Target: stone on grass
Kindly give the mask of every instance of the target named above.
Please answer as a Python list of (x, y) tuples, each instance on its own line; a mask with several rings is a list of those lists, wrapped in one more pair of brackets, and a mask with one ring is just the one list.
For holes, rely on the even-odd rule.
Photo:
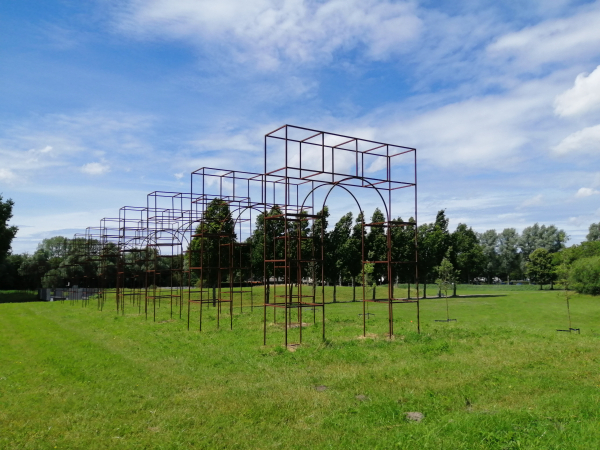
[(419, 412), (406, 412), (405, 414), (407, 419), (411, 421), (414, 421), (419, 422), (424, 418), (424, 414), (423, 414)]

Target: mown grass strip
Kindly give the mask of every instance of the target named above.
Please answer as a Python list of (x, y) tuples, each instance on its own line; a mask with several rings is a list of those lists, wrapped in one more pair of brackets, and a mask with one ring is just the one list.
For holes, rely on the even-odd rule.
[[(125, 316), (66, 303), (0, 304), (0, 448), (381, 448), (453, 448), (476, 449), (503, 448), (593, 448), (600, 439), (600, 383), (597, 300), (583, 295), (573, 298), (572, 311), (582, 334), (557, 333), (554, 328), (566, 320), (563, 302), (555, 291), (499, 291), (495, 297), (463, 297), (451, 300), (451, 312), (457, 323), (434, 323), (446, 306), (442, 298), (422, 301), (423, 334), (416, 333), (410, 304), (396, 307), (396, 337), (391, 342), (382, 335), (387, 331), (385, 309), (373, 304), (369, 325), (370, 337), (361, 340), (360, 302), (327, 306), (327, 342), (321, 343), (319, 325), (305, 328), (305, 344), (290, 352), (282, 347), (282, 328), (269, 323), (269, 346), (261, 347), (262, 311), (236, 313), (233, 330), (215, 328), (214, 309), (207, 310), (207, 326), (202, 333), (186, 330), (184, 319), (155, 323), (129, 311)], [(405, 413), (413, 410), (425, 414), (422, 422), (407, 421)]]

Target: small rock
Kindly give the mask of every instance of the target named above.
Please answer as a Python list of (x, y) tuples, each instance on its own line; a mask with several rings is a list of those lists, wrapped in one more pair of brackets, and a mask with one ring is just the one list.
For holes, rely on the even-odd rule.
[(419, 412), (406, 412), (405, 414), (407, 419), (413, 421), (419, 422), (424, 418), (424, 414), (423, 414)]
[(360, 401), (365, 401), (369, 400), (369, 397), (365, 396), (367, 395), (359, 394), (361, 395), (357, 395), (355, 398)]
[(327, 390), (328, 389), (327, 386), (321, 385), (317, 386), (315, 386), (316, 391), (318, 392), (322, 392)]

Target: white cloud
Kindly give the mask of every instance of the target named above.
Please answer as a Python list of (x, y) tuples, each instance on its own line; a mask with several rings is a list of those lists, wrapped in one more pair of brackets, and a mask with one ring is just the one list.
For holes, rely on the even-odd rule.
[(557, 97), (555, 101), (555, 113), (560, 116), (568, 116), (579, 115), (600, 108), (600, 65), (590, 74), (583, 73), (578, 75), (572, 88), (566, 91)]
[(600, 154), (600, 124), (592, 127), (588, 127), (571, 134), (565, 138), (556, 146), (553, 149), (557, 154), (562, 155), (573, 153), (586, 153), (594, 155)]
[(4, 168), (0, 168), (0, 181), (9, 183), (15, 180), (16, 179), (16, 175), (9, 169)]
[(399, 117), (394, 110), (401, 111), (401, 105), (387, 108), (374, 116), (373, 123), (380, 121), (388, 124), (379, 127), (378, 140), (417, 148), (419, 161), (425, 160), (429, 163), (442, 166), (459, 166), (463, 169), (492, 168), (496, 170), (514, 170), (516, 163), (535, 156), (536, 149), (547, 148), (560, 131), (560, 127), (553, 126), (557, 120), (552, 113), (551, 106), (557, 82), (552, 77), (523, 83), (501, 94), (475, 96), (421, 113), (410, 119)]
[(92, 175), (101, 175), (106, 173), (111, 169), (108, 165), (100, 163), (94, 162), (93, 163), (89, 163), (84, 165), (81, 167), (81, 171), (87, 174)]
[(591, 195), (600, 194), (600, 191), (590, 188), (583, 187), (579, 189), (575, 195), (576, 198), (583, 198), (591, 196)]
[(563, 63), (599, 54), (600, 48), (600, 12), (596, 3), (575, 15), (565, 18), (545, 21), (522, 30), (504, 35), (487, 47), (489, 55), (493, 57), (505, 57), (516, 62), (525, 68), (536, 68), (545, 63), (558, 62)]
[(538, 194), (532, 198), (526, 200), (522, 203), (520, 207), (522, 208), (526, 207), (535, 206), (542, 204), (543, 199), (543, 195), (542, 194)]
[(183, 39), (213, 50), (229, 49), (236, 60), (267, 68), (276, 68), (283, 59), (296, 64), (330, 58), (334, 52), (362, 48), (370, 59), (384, 59), (403, 50), (403, 46), (414, 38), (420, 31), (421, 21), (417, 16), (412, 2), (395, 2), (388, 0), (333, 0), (322, 2), (311, 0), (291, 0), (287, 1), (267, 0), (223, 0), (216, 2), (209, 0), (131, 0), (124, 6), (120, 4), (116, 7), (117, 26), (122, 31), (142, 37), (151, 38), (166, 36), (177, 39)]
[(184, 176), (184, 174), (182, 173), (175, 173), (174, 175), (177, 180), (181, 180)]
[(107, 170), (94, 166), (85, 166), (86, 160), (93, 159), (102, 160), (106, 157), (114, 165), (115, 160), (142, 154), (150, 161), (151, 148), (142, 141), (142, 135), (147, 129), (151, 119), (147, 116), (139, 116), (116, 112), (89, 111), (71, 115), (59, 114), (50, 114), (42, 116), (36, 116), (13, 123), (5, 123), (0, 132), (0, 160), (4, 169), (10, 171), (22, 181), (19, 188), (32, 181), (40, 181), (42, 177), (54, 178), (56, 170), (79, 169), (88, 174)]

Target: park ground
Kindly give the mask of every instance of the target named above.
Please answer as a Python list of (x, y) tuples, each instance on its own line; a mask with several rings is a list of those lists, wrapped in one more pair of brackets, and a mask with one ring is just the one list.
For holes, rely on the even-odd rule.
[[(187, 330), (186, 309), (182, 319), (163, 303), (155, 321), (129, 305), (118, 315), (110, 298), (101, 312), (92, 300), (86, 307), (82, 302), (18, 302), (20, 294), (0, 293), (0, 449), (213, 449), (217, 448), (504, 449), (585, 449), (600, 448), (600, 298), (575, 294), (571, 299), (572, 326), (581, 329), (581, 334), (555, 331), (568, 328), (566, 304), (561, 291), (536, 291), (524, 286), (459, 287), (460, 298), (449, 299), (449, 313), (456, 322), (435, 322), (446, 317), (446, 300), (433, 298), (421, 301), (421, 334), (416, 333), (416, 308), (414, 304), (395, 305), (395, 339), (387, 338), (387, 306), (370, 303), (366, 338), (362, 337), (362, 302), (326, 305), (326, 341), (322, 342), (320, 318), (313, 326), (311, 311), (305, 310), (303, 345), (291, 349), (283, 348), (283, 327), (268, 315), (267, 345), (263, 346), (263, 308), (235, 307), (232, 331), (227, 320), (217, 330), (214, 307), (204, 311), (203, 332), (197, 332), (198, 305), (193, 305), (191, 331)], [(351, 288), (338, 288), (340, 301), (351, 299)], [(424, 414), (420, 422), (407, 419), (407, 411)], [(298, 327), (289, 330), (292, 343), (298, 336)]]

